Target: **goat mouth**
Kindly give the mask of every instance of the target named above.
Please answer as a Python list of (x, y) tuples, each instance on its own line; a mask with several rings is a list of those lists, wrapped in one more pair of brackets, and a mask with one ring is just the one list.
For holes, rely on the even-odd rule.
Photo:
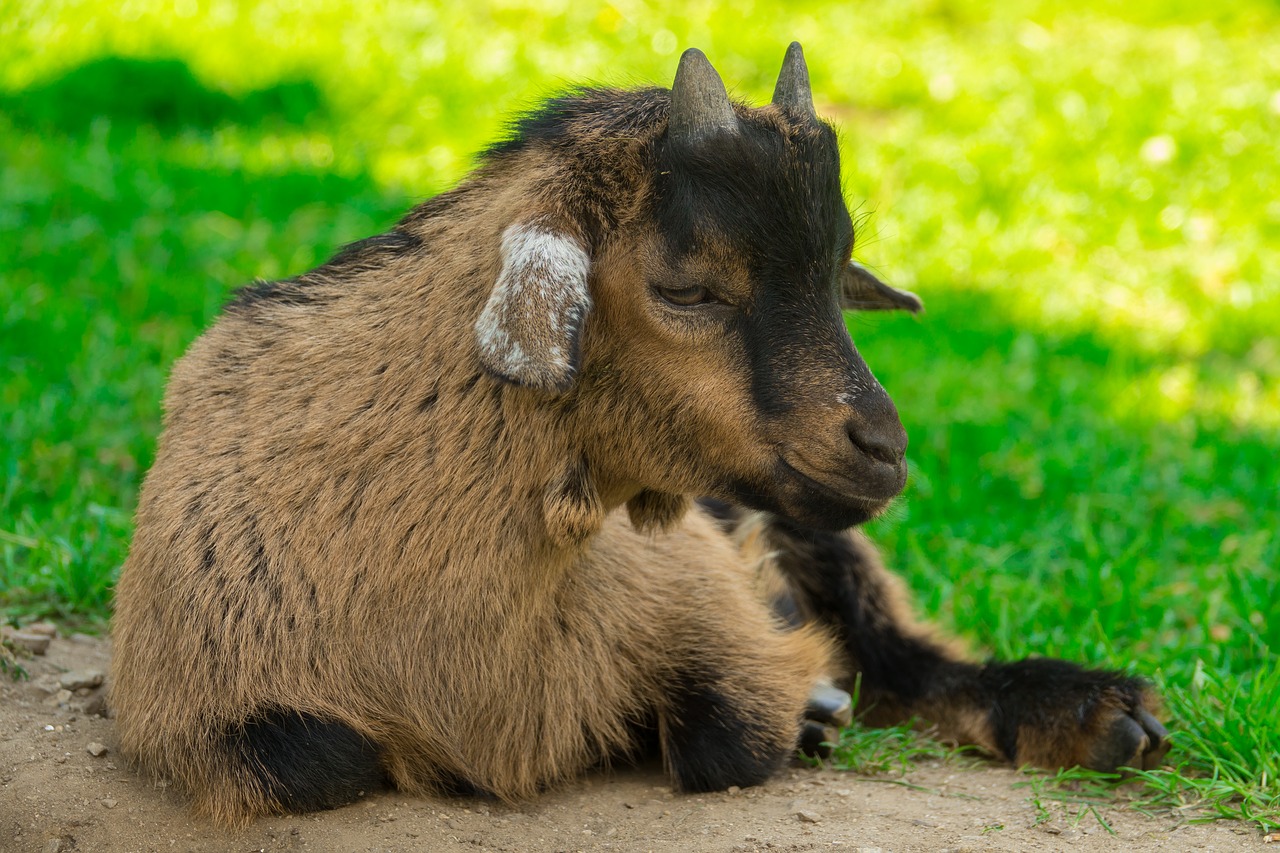
[(799, 482), (805, 488), (819, 493), (834, 500), (862, 505), (873, 513), (883, 509), (894, 496), (901, 490), (901, 485), (888, 495), (867, 495), (864, 490), (867, 484), (847, 475), (834, 472), (823, 472), (820, 478), (807, 472), (783, 456), (779, 456), (778, 460), (783, 471), (792, 479)]
[(793, 500), (786, 502), (795, 504), (786, 515), (814, 527), (825, 529), (841, 529), (863, 523), (879, 515), (889, 504), (892, 497), (872, 497), (861, 493), (852, 478), (836, 475), (820, 479), (803, 471), (787, 460), (779, 457), (780, 472), (791, 483)]
[(775, 514), (801, 527), (823, 530), (843, 530), (863, 523), (877, 516), (888, 506), (891, 496), (880, 498), (868, 497), (854, 486), (855, 480), (844, 478), (837, 484), (810, 475), (779, 455), (775, 460), (772, 470), (765, 478), (730, 480), (714, 493), (726, 500), (754, 509)]

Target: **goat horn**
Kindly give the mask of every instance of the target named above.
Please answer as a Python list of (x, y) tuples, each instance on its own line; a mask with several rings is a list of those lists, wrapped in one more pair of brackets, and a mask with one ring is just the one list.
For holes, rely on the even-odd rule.
[(774, 105), (796, 111), (817, 118), (813, 103), (808, 70), (800, 43), (793, 41), (788, 48), (784, 60), (775, 88), (772, 100)]
[(707, 135), (720, 131), (734, 133), (738, 131), (737, 120), (722, 80), (705, 55), (698, 49), (690, 48), (682, 54), (672, 88), (669, 135), (672, 140), (695, 141)]

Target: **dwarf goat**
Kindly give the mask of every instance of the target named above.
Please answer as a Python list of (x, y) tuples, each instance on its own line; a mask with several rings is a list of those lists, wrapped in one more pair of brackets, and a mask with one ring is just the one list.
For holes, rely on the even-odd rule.
[(518, 800), (598, 763), (656, 743), (676, 787), (693, 792), (759, 783), (791, 756), (803, 734), (810, 749), (850, 714), (845, 687), (856, 674), (877, 716), (926, 717), (945, 735), (1013, 761), (1106, 768), (1155, 761), (1164, 745), (1141, 681), (1053, 660), (971, 664), (912, 624), (895, 583), (852, 527), (876, 515), (904, 486), (906, 436), (892, 403), (850, 341), (840, 307), (919, 309), (919, 302), (850, 262), (855, 232), (842, 195), (836, 134), (815, 114), (801, 48), (790, 46), (770, 106), (736, 104), (700, 51), (683, 54), (672, 89), (582, 90), (524, 117), (462, 185), (419, 206), (388, 233), (359, 242), (304, 276), (245, 287), (172, 371), (158, 453), (142, 492), (131, 551), (117, 590), (112, 701), (123, 750), (142, 769), (177, 781), (203, 813), (233, 824), (267, 812), (334, 807), (388, 782), (407, 792), (477, 792)]

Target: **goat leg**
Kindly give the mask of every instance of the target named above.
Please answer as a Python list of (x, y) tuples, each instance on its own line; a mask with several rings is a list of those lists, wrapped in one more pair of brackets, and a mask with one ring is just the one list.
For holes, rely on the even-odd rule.
[(1156, 699), (1145, 681), (1116, 672), (1091, 669), (1057, 659), (1032, 658), (1014, 662), (973, 662), (913, 620), (901, 582), (884, 569), (870, 543), (859, 533), (803, 529), (779, 518), (764, 517), (765, 534), (775, 553), (774, 563), (795, 599), (789, 605), (793, 620), (822, 622), (834, 633), (848, 660), (847, 688), (859, 677), (859, 712), (869, 724), (886, 724), (916, 718), (929, 722), (943, 740), (978, 746), (1007, 761), (1050, 768), (1080, 766), (1112, 773), (1122, 767), (1153, 768), (1168, 750), (1167, 733), (1155, 716)]

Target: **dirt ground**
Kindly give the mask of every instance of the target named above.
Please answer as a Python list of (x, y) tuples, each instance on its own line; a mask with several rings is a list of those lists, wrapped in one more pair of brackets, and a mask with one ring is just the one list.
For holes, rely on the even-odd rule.
[(108, 670), (109, 643), (80, 635), (53, 639), (46, 655), (24, 660), (30, 681), (0, 683), (0, 849), (3, 853), (73, 851), (474, 851), (752, 851), (873, 851), (1232, 850), (1261, 848), (1263, 840), (1254, 828), (1238, 823), (1190, 824), (1178, 813), (1146, 817), (1130, 809), (1108, 808), (1100, 812), (1115, 833), (1111, 835), (1092, 814), (1076, 815), (1077, 807), (1046, 801), (1051, 817), (1039, 821), (1023, 776), (1003, 767), (921, 764), (903, 779), (794, 767), (762, 787), (697, 797), (674, 794), (657, 766), (600, 772), (519, 808), (482, 800), (409, 798), (390, 791), (334, 812), (260, 820), (244, 831), (227, 832), (191, 819), (178, 795), (134, 774), (117, 753), (112, 721), (92, 713), (101, 702), (102, 687), (66, 688)]

